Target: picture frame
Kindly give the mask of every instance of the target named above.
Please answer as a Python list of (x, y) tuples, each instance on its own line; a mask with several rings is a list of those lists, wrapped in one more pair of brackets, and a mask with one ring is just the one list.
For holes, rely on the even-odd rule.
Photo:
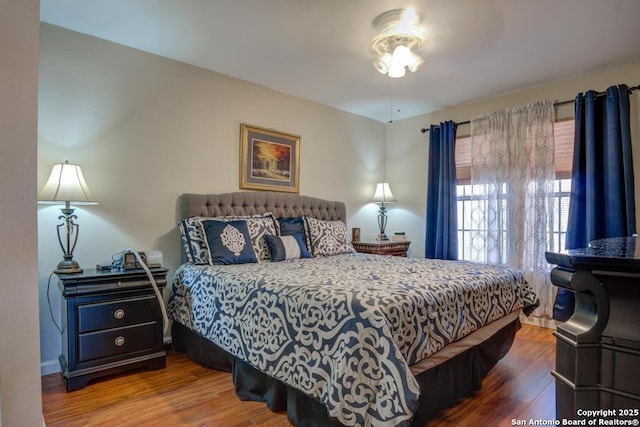
[(300, 136), (248, 124), (241, 124), (240, 159), (240, 189), (247, 189), (299, 193), (300, 154)]

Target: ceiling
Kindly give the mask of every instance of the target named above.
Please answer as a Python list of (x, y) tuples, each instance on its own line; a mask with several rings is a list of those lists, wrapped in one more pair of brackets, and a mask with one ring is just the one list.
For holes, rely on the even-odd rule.
[[(415, 116), (457, 104), (570, 77), (618, 64), (640, 60), (640, 0), (231, 0), (41, 0), (41, 21), (211, 70), (309, 100), (384, 122)], [(425, 52), (425, 63), (416, 73), (397, 80), (381, 74), (373, 68), (369, 44), (374, 34), (373, 19), (389, 9), (412, 7), (422, 16), (422, 24), (429, 40)]]

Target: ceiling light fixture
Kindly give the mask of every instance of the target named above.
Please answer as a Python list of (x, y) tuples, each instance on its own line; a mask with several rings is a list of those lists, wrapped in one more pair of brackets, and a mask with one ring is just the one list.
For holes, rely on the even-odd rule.
[(424, 42), (423, 30), (419, 27), (420, 19), (419, 15), (412, 9), (394, 9), (380, 15), (374, 19), (373, 24), (376, 28), (377, 34), (372, 40), (372, 48), (375, 56), (374, 63), (376, 70), (393, 78), (399, 78), (404, 76), (407, 68), (413, 73), (425, 62), (420, 55), (420, 49)]

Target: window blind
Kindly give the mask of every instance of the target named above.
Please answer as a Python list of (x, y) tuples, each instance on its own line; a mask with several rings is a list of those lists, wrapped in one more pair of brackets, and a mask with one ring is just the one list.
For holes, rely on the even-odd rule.
[[(573, 119), (554, 122), (554, 140), (555, 144), (554, 155), (556, 178), (568, 178), (571, 176), (573, 152), (574, 140), (574, 130), (575, 122)], [(457, 183), (462, 185), (471, 183), (471, 136), (464, 136), (456, 138), (455, 154)]]

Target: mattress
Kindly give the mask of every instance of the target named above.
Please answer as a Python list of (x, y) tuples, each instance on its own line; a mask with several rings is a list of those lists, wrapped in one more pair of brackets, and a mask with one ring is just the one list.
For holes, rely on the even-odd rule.
[(183, 264), (176, 272), (168, 309), (171, 318), (257, 369), (314, 398), (326, 406), (329, 415), (346, 425), (398, 425), (410, 420), (418, 404), (420, 389), (414, 374), (420, 365), (431, 366), (428, 358), (441, 356), (480, 329), (535, 304), (537, 298), (517, 269), (458, 261), (401, 258), (355, 253), (274, 263), (266, 262), (234, 265), (202, 266)]

